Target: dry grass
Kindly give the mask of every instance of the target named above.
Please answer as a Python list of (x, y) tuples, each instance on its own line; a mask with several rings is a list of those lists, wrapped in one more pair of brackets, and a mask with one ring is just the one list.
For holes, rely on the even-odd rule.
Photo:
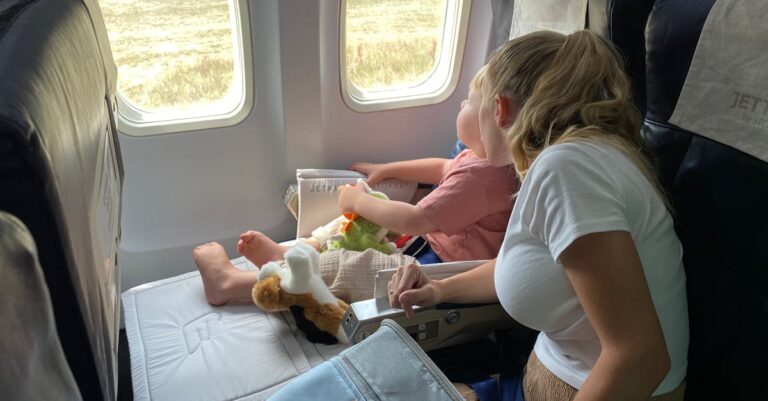
[(101, 0), (101, 6), (108, 29), (115, 61), (119, 68), (119, 91), (136, 106), (147, 110), (184, 109), (221, 99), (230, 88), (233, 77), (232, 44), (228, 0)]
[(371, 89), (396, 86), (409, 86), (423, 81), (431, 73), (438, 58), (445, 13), (445, 0), (423, 0), (419, 1), (401, 0), (378, 1), (374, 0), (347, 0), (347, 17), (348, 23), (346, 53), (348, 70), (351, 81), (360, 88)]
[[(233, 81), (232, 41), (228, 0), (100, 0), (109, 33), (115, 60), (119, 68), (119, 91), (135, 105), (146, 110), (187, 109), (222, 99), (230, 89)], [(347, 0), (347, 21), (348, 25), (346, 54), (350, 79), (358, 87), (368, 89), (397, 86), (409, 86), (423, 81), (431, 72), (438, 57), (445, 9), (445, 0)]]

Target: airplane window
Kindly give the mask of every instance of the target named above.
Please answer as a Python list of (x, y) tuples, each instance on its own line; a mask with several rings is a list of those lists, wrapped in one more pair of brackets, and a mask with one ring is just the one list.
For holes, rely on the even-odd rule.
[(341, 37), (341, 79), (345, 100), (350, 107), (359, 111), (378, 110), (439, 102), (449, 95), (455, 85), (461, 61), (461, 54), (469, 6), (469, 0), (427, 0), (418, 2), (407, 0), (346, 0), (342, 7), (342, 21), (344, 28)]
[(101, 0), (100, 4), (103, 12), (115, 61), (118, 67), (118, 87), (121, 123), (121, 130), (140, 135), (168, 132), (198, 127), (179, 126), (180, 122), (190, 123), (193, 118), (199, 126), (200, 120), (230, 118), (243, 104), (245, 94), (242, 40), (248, 35), (242, 35), (240, 9), (248, 10), (243, 6), (246, 0)]
[(409, 88), (422, 83), (433, 73), (440, 56), (446, 10), (446, 0), (385, 2), (365, 0), (347, 0), (346, 29), (347, 35), (346, 48), (347, 68), (350, 82), (360, 89), (368, 91)]

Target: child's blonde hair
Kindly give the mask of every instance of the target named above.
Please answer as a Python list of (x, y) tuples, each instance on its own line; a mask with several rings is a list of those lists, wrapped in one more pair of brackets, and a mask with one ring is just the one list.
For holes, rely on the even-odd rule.
[(474, 90), (478, 92), (482, 95), (482, 87), (485, 75), (488, 67), (485, 65), (478, 70), (470, 82), (469, 87), (470, 90)]
[(633, 102), (630, 82), (624, 71), (623, 61), (613, 45), (591, 31), (583, 30), (567, 36), (558, 33), (545, 31), (532, 33), (509, 41), (490, 57), (484, 77), (487, 82), (483, 96), (514, 96), (520, 104), (520, 110), (514, 123), (504, 131), (505, 139), (509, 146), (518, 176), (523, 180), (531, 164), (544, 149), (555, 144), (580, 140), (608, 142), (622, 150), (638, 167), (665, 199), (640, 133), (641, 115)]

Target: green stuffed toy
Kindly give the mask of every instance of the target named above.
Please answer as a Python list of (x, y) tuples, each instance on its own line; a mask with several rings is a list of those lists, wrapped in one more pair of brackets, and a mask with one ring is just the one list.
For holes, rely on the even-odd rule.
[[(388, 255), (392, 253), (394, 249), (394, 244), (386, 240), (386, 235), (388, 230), (356, 214), (345, 214), (342, 219), (338, 234), (331, 237), (326, 244), (327, 250), (343, 249), (357, 251), (363, 251), (367, 249), (375, 249), (383, 253)], [(380, 199), (389, 200), (388, 196), (384, 193), (372, 190), (364, 180), (360, 179), (357, 185), (362, 185), (368, 194)]]

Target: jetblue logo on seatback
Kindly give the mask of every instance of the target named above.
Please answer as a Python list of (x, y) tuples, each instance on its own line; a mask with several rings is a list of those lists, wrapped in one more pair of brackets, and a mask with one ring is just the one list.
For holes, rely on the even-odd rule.
[[(351, 184), (346, 181), (323, 181), (325, 182), (312, 183), (310, 187), (310, 192), (319, 192), (324, 193), (335, 192), (340, 185)], [(385, 191), (391, 189), (399, 189), (404, 187), (408, 185), (408, 183), (401, 181), (391, 181), (387, 182), (383, 182), (376, 184), (371, 188), (378, 191)]]
[(733, 92), (733, 98), (729, 110), (745, 110), (741, 114), (740, 119), (746, 123), (761, 128), (768, 128), (768, 99), (763, 98), (738, 91)]
[(322, 183), (313, 183), (310, 188), (311, 193), (312, 192), (324, 192), (322, 193), (332, 192), (336, 191), (336, 187), (338, 186), (332, 183), (324, 182)]

